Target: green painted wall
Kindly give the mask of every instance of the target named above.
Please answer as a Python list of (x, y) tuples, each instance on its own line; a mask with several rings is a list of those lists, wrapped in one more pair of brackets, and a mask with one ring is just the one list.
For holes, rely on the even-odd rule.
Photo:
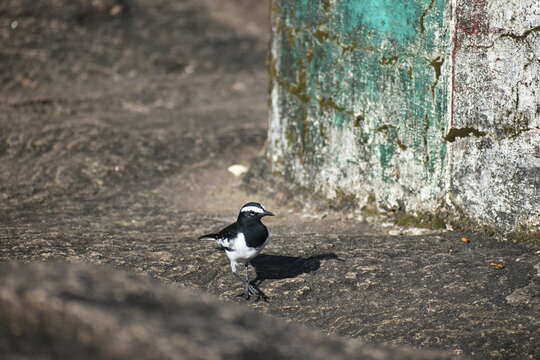
[[(445, 0), (420, 0), (408, 1), (386, 0), (325, 0), (275, 0), (272, 7), (273, 25), (273, 55), (269, 62), (275, 119), (271, 120), (270, 152), (274, 158), (274, 169), (317, 191), (334, 193), (345, 192), (366, 197), (370, 191), (366, 186), (359, 190), (347, 178), (352, 176), (374, 186), (383, 183), (396, 187), (394, 197), (390, 192), (380, 196), (391, 203), (410, 187), (412, 181), (427, 181), (433, 189), (423, 196), (437, 202), (437, 190), (443, 186), (444, 161), (446, 154), (446, 145), (443, 139), (447, 125), (448, 88), (447, 77), (441, 76), (447, 65), (449, 36), (444, 22)], [(321, 174), (321, 170), (332, 166), (336, 164), (341, 175)], [(402, 167), (403, 157), (411, 158), (415, 165), (406, 169)], [(348, 132), (348, 140), (344, 141), (343, 132)]]

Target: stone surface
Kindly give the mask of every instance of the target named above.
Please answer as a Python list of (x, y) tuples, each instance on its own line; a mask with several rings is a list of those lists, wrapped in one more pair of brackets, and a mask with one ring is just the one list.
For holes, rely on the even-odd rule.
[(535, 1), (464, 1), (418, 0), (405, 3), (382, 0), (362, 2), (349, 0), (307, 1), (288, 1), (274, 0), (272, 10), (272, 54), (270, 64), (272, 109), (266, 158), (272, 175), (329, 201), (336, 209), (351, 203), (360, 208), (374, 202), (382, 209), (409, 213), (420, 217), (431, 213), (448, 222), (468, 222), (470, 230), (478, 224), (504, 233), (535, 232), (540, 231), (540, 146), (539, 49), (540, 11)]
[(38, 263), (31, 265), (1, 265), (0, 270), (0, 349), (3, 359), (140, 359), (318, 359), (401, 360), (412, 359), (439, 360), (457, 358), (452, 356), (409, 349), (388, 349), (363, 345), (356, 341), (327, 336), (280, 320), (261, 315), (240, 305), (227, 303), (201, 293), (164, 285), (143, 276), (136, 276), (104, 267), (79, 264), (55, 263)]
[[(145, 324), (171, 330), (171, 322), (149, 315), (137, 299), (124, 299), (122, 284), (131, 284), (154, 304), (172, 318), (183, 295), (166, 287), (183, 286), (211, 293), (233, 310), (238, 305), (277, 318), (309, 327), (324, 335), (339, 335), (376, 346), (408, 346), (424, 350), (446, 351), (474, 359), (537, 359), (540, 355), (538, 293), (539, 252), (529, 247), (470, 234), (419, 232), (390, 236), (363, 223), (351, 212), (326, 212), (283, 206), (280, 200), (300, 199), (297, 192), (247, 192), (239, 179), (226, 169), (233, 164), (248, 164), (261, 153), (265, 139), (267, 116), (265, 62), (267, 38), (260, 32), (244, 29), (241, 23), (254, 23), (264, 29), (265, 18), (240, 18), (260, 12), (218, 11), (215, 0), (138, 0), (122, 18), (100, 15), (92, 22), (78, 23), (76, 18), (40, 12), (15, 13), (0, 0), (0, 29), (3, 85), (0, 89), (0, 263), (24, 263), (60, 260), (75, 263), (102, 264), (133, 275), (81, 266), (13, 268), (0, 272), (11, 304), (24, 301), (28, 308), (54, 311), (55, 304), (66, 305), (65, 313), (73, 322), (59, 322), (86, 335), (80, 315), (88, 310), (94, 325), (107, 323), (121, 331), (117, 321), (133, 326), (121, 333), (151, 339), (136, 325)], [(231, 273), (227, 258), (210, 243), (196, 242), (197, 236), (219, 229), (233, 221), (242, 203), (258, 200), (278, 215), (266, 221), (273, 234), (273, 241), (255, 261), (251, 276), (259, 275), (259, 287), (270, 297), (269, 302), (247, 302), (237, 297), (242, 285)], [(51, 352), (63, 350), (34, 343), (40, 339), (27, 337), (29, 348)], [(40, 322), (40, 331), (67, 333), (52, 322)], [(43, 289), (33, 297), (21, 299), (12, 290), (31, 295), (32, 288)], [(0, 337), (0, 344), (15, 344), (11, 332)], [(166, 285), (159, 286), (134, 274), (144, 274)], [(112, 349), (113, 341), (101, 338), (105, 349)], [(171, 301), (171, 307), (159, 305), (161, 297)], [(96, 305), (97, 300), (109, 298), (109, 304)], [(247, 0), (231, 0), (240, 8)], [(82, 298), (62, 295), (64, 289)], [(98, 330), (89, 339), (97, 345)], [(133, 313), (122, 305), (130, 303), (134, 305)]]

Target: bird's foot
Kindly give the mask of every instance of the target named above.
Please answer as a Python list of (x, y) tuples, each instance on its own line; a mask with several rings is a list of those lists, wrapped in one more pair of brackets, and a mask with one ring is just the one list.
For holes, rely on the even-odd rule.
[(261, 299), (265, 300), (263, 301), (268, 301), (268, 297), (259, 289), (253, 284), (251, 283), (247, 283), (244, 292), (243, 292), (237, 296), (241, 297), (245, 297), (248, 301), (252, 296), (257, 297), (255, 301), (259, 301)]

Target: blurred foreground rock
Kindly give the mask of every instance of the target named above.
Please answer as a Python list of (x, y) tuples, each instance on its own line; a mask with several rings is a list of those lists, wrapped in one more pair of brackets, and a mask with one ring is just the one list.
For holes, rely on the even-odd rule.
[(209, 296), (192, 291), (165, 286), (149, 278), (116, 271), (106, 267), (84, 264), (50, 263), (35, 263), (30, 265), (6, 264), (0, 268), (0, 342), (0, 352), (5, 359), (244, 359), (450, 359), (450, 356), (399, 349), (382, 349), (365, 346), (353, 341), (324, 336), (316, 332), (279, 320), (263, 316), (237, 304), (223, 302)]

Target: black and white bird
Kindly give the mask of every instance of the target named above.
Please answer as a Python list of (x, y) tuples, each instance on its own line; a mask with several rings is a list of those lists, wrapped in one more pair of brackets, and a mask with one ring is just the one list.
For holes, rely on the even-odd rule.
[[(249, 202), (241, 208), (236, 222), (226, 227), (217, 233), (209, 234), (199, 237), (199, 240), (209, 240), (216, 241), (224, 250), (229, 259), (232, 272), (244, 282), (245, 288), (243, 295), (248, 299), (252, 296), (265, 297), (249, 279), (248, 268), (251, 260), (257, 256), (270, 241), (271, 235), (266, 226), (261, 222), (261, 218), (265, 216), (274, 216), (273, 212), (267, 211), (261, 203)], [(241, 263), (245, 266), (245, 279), (238, 272), (238, 268)]]

